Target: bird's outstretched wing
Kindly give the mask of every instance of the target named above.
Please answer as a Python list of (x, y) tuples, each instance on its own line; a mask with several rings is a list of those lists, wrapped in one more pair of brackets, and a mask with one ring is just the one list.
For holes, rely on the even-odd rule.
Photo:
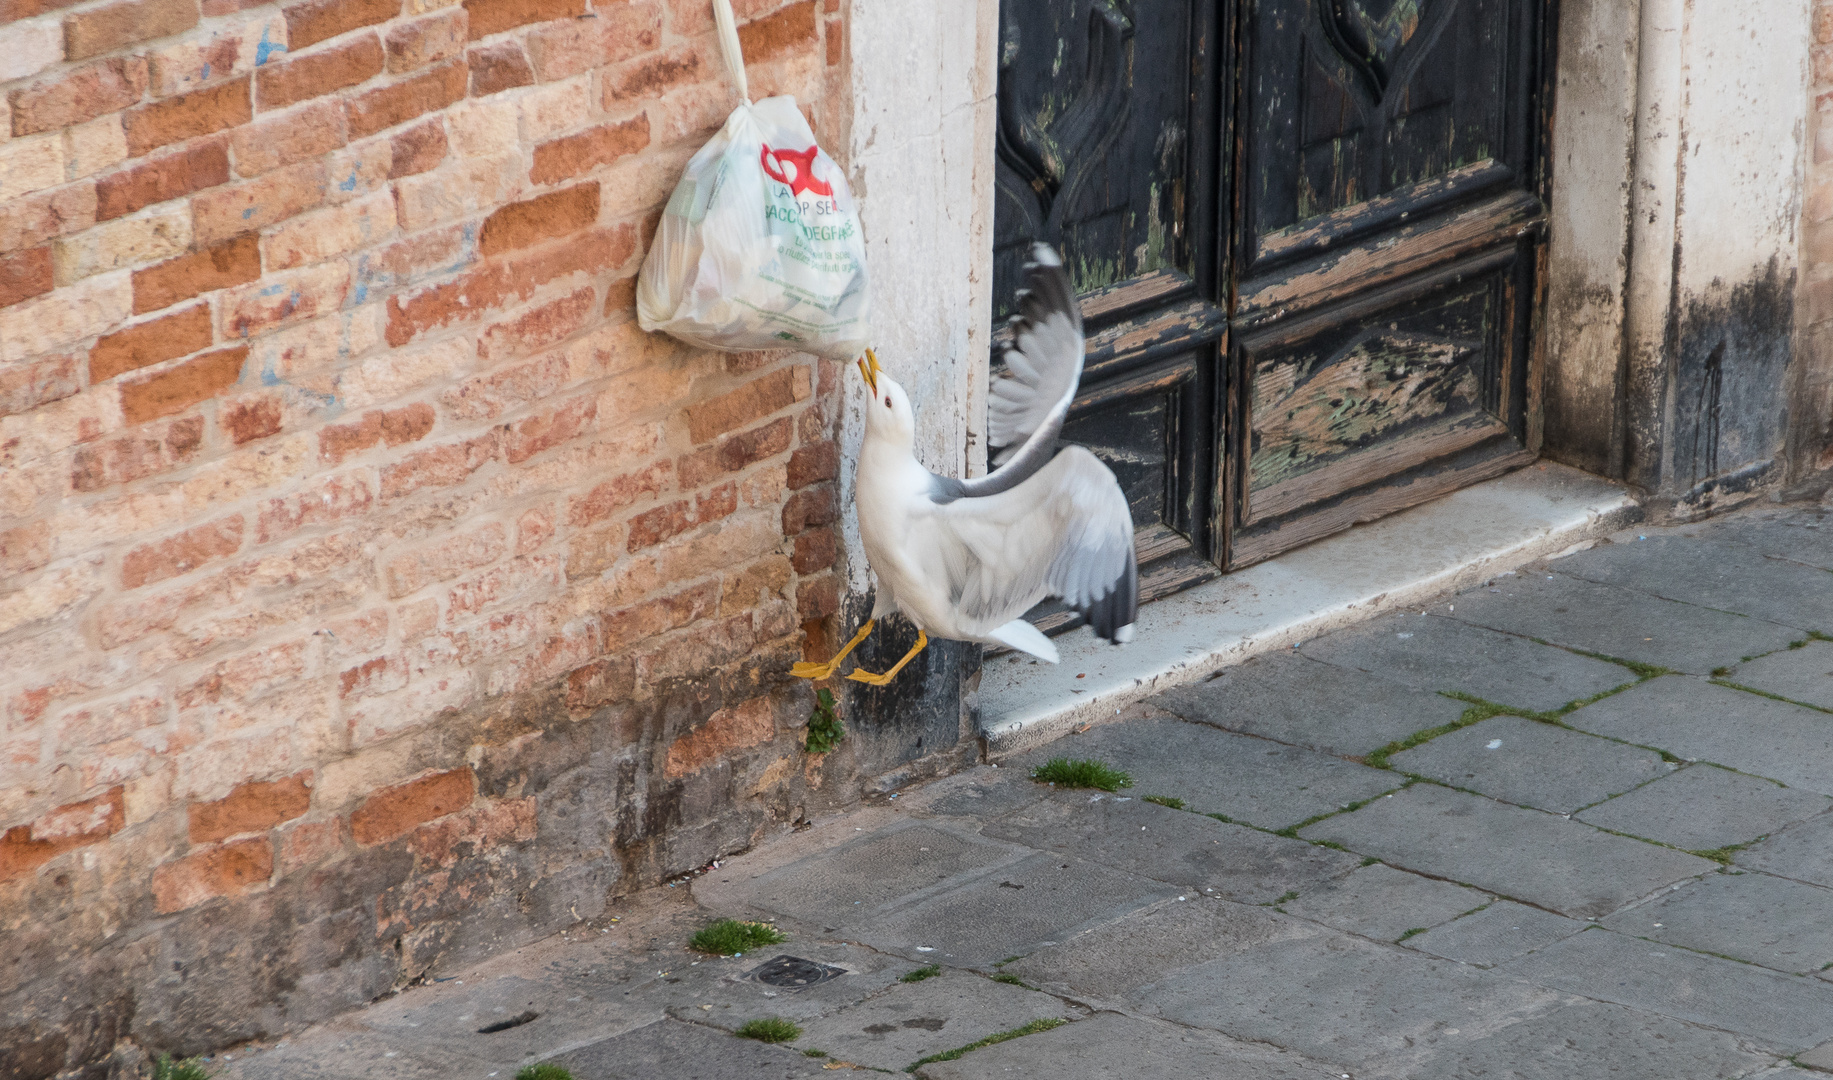
[(966, 481), (944, 480), (937, 489), (937, 500), (991, 495), (1017, 486), (1048, 463), (1056, 451), (1057, 439), (1077, 391), (1084, 361), (1084, 338), (1080, 309), (1059, 256), (1047, 244), (1033, 244), (1030, 262), (1025, 265), (1026, 287), (1017, 293), (1018, 313), (1012, 319), (1013, 339), (1003, 355), (1006, 370), (989, 388), (988, 419), (990, 444), (1002, 448), (994, 461), (999, 467), (985, 477)]
[(967, 617), (990, 628), (1015, 619), (1045, 595), (1055, 595), (1080, 612), (1098, 635), (1116, 642), (1131, 640), (1138, 599), (1133, 523), (1126, 499), (1110, 469), (1083, 447), (1069, 445), (1021, 484), (994, 495), (956, 500), (936, 507), (933, 519), (939, 534), (934, 548), (942, 553), (952, 604)]

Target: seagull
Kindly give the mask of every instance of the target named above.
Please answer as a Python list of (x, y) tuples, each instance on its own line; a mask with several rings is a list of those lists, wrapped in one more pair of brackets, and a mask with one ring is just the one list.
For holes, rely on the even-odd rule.
[(1006, 646), (1054, 664), (1059, 656), (1050, 639), (1020, 616), (1047, 596), (1057, 596), (1079, 612), (1098, 636), (1120, 645), (1133, 638), (1138, 596), (1133, 524), (1127, 500), (1111, 470), (1086, 448), (1056, 443), (1084, 369), (1084, 339), (1080, 312), (1060, 259), (1048, 245), (1035, 244), (1027, 264), (1004, 375), (990, 387), (989, 432), (998, 468), (983, 478), (961, 480), (932, 474), (914, 458), (915, 418), (906, 390), (882, 371), (872, 350), (857, 364), (872, 393), (856, 475), (855, 500), (861, 538), (878, 586), (872, 616), (829, 663), (798, 662), (791, 673), (809, 679), (826, 679), (884, 616), (900, 612), (920, 630), (913, 649), (882, 675), (855, 669), (847, 679), (883, 687), (928, 644), (928, 636)]

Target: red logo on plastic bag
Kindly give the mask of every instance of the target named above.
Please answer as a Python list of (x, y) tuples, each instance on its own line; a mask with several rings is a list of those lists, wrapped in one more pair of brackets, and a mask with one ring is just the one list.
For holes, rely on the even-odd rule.
[[(793, 195), (809, 192), (819, 196), (833, 196), (831, 184), (816, 179), (813, 170), (814, 159), (819, 151), (817, 146), (811, 146), (802, 151), (784, 150), (774, 150), (765, 143), (760, 154), (762, 167), (771, 178), (790, 187)], [(793, 176), (785, 170), (785, 164), (793, 171)]]

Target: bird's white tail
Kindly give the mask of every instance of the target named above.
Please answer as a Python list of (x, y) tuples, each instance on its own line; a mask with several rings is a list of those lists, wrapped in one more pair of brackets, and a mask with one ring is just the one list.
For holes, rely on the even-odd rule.
[(1050, 639), (1034, 626), (1022, 619), (1015, 619), (989, 632), (988, 637), (1011, 648), (1027, 653), (1052, 664), (1059, 663), (1058, 653)]

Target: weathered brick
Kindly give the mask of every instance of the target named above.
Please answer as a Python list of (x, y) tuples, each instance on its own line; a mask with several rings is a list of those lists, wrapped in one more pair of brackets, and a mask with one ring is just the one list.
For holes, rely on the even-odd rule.
[(401, 13), (401, 0), (311, 0), (311, 2), (295, 4), (282, 9), (286, 21), (288, 47), (295, 51), (358, 28), (384, 22)]
[(638, 152), (649, 144), (649, 125), (647, 115), (640, 115), (623, 123), (606, 125), (546, 143), (536, 147), (530, 177), (532, 182), (543, 185), (577, 176), (601, 165), (609, 164), (621, 158)]
[(792, 490), (798, 490), (820, 481), (835, 479), (839, 471), (839, 450), (836, 443), (829, 441), (799, 448), (790, 458), (788, 466), (788, 487)]
[(634, 695), (636, 687), (636, 675), (634, 662), (627, 660), (597, 660), (570, 673), (567, 679), (567, 705), (576, 714), (588, 713), (604, 706), (628, 701)]
[(30, 824), (15, 826), (0, 834), (0, 883), (24, 876), (63, 852), (105, 840), (125, 827), (124, 789), (116, 785), (103, 794), (90, 799), (61, 806), (45, 814)]
[(458, 55), (463, 52), (467, 39), (467, 12), (461, 8), (451, 8), (423, 19), (394, 25), (388, 30), (386, 38), (388, 70), (393, 73), (405, 73)]
[(8, 48), (0, 51), (0, 83), (28, 78), (65, 59), (62, 27), (54, 21), (42, 20), (36, 23), (15, 24), (7, 28)]
[(280, 433), (283, 423), (283, 405), (276, 396), (269, 395), (230, 403), (219, 411), (218, 424), (230, 437), (233, 444), (238, 445)]
[(495, 459), (499, 451), (499, 439), (493, 434), (458, 443), (435, 447), (417, 452), (400, 462), (383, 467), (380, 474), (380, 497), (386, 501), (399, 498), (421, 488), (431, 486), (445, 486), (461, 482), (482, 466)]
[(305, 321), (340, 308), (349, 290), (351, 276), (349, 267), (344, 262), (330, 262), (284, 273), (270, 273), (258, 281), (225, 294), (220, 303), (219, 318), (225, 338), (248, 338), (282, 326)]
[(294, 216), (324, 202), (330, 181), (323, 160), (310, 160), (286, 167), (234, 186), (205, 192), (193, 200), (195, 242), (213, 244), (247, 232), (252, 232)]
[(421, 825), (469, 807), (476, 796), (475, 774), (467, 767), (433, 774), (377, 792), (353, 812), (350, 818), (352, 834), (357, 843), (366, 846), (382, 843), (400, 836)]
[(249, 78), (245, 76), (226, 83), (130, 109), (123, 118), (129, 152), (137, 156), (164, 145), (213, 133), (246, 123), (252, 118)]
[(621, 104), (652, 101), (677, 87), (698, 83), (708, 75), (708, 68), (695, 48), (684, 46), (667, 52), (654, 54), (632, 61), (614, 73), (608, 73), (603, 80), (603, 107), (609, 111)]
[(420, 334), (452, 322), (474, 318), (514, 301), (527, 299), (541, 285), (574, 272), (593, 273), (626, 261), (637, 248), (636, 229), (626, 225), (579, 236), (569, 243), (524, 256), (498, 262), (415, 294), (391, 296), (387, 303), (388, 319), (386, 338), (390, 345), (400, 346)]
[[(491, 361), (521, 356), (561, 341), (578, 331), (591, 316), (596, 305), (596, 292), (589, 285), (558, 299), (531, 309), (512, 319), (488, 326), (478, 337), (478, 356), (480, 360)], [(559, 364), (564, 372), (565, 364), (562, 358)]]
[(150, 429), (123, 437), (92, 442), (77, 447), (71, 463), (71, 486), (75, 491), (92, 492), (157, 474), (186, 463), (195, 458), (202, 442), (203, 419), (195, 416), (178, 419), (162, 430)]
[[(149, 73), (149, 91), (152, 97), (160, 98), (188, 92), (228, 77), (246, 72), (274, 43), (284, 40), (283, 20), (276, 17), (265, 17), (235, 25), (215, 27), (205, 34), (193, 35), (149, 49), (146, 54)], [(263, 47), (264, 36), (271, 42)]]
[(199, 20), (197, 0), (119, 0), (119, 2), (85, 10), (65, 18), (64, 25), (67, 60), (82, 60), (156, 38), (181, 32), (197, 24)]
[(122, 563), (122, 583), (124, 588), (131, 589), (183, 575), (205, 564), (234, 554), (240, 547), (245, 524), (238, 514), (189, 529), (165, 540), (141, 545), (128, 552)]
[(384, 67), (384, 50), (376, 34), (371, 32), (359, 35), (335, 47), (306, 54), (263, 66), (256, 73), (256, 96), (260, 111), (279, 109), (361, 83), (381, 73)]
[(759, 64), (795, 50), (811, 48), (817, 37), (815, 0), (806, 0), (784, 8), (769, 16), (738, 27), (741, 48), (748, 64)]
[(99, 118), (71, 128), (64, 133), (67, 156), (67, 179), (73, 180), (93, 175), (126, 161), (129, 156), (122, 119), (118, 114)]
[(20, 136), (57, 130), (127, 108), (140, 99), (147, 86), (147, 70), (144, 57), (115, 57), (99, 61), (9, 93), (13, 136)]
[(96, 220), (105, 221), (131, 213), (149, 205), (177, 198), (228, 182), (229, 167), (226, 143), (221, 139), (206, 141), (173, 153), (143, 161), (101, 179), (96, 186)]
[(833, 487), (829, 483), (803, 489), (793, 494), (785, 504), (781, 513), (784, 536), (794, 536), (809, 528), (832, 524), (838, 517), (838, 504)]
[(519, 41), (510, 39), (470, 49), (467, 56), (469, 66), (470, 92), (471, 96), (483, 96), (520, 86), (531, 85), (534, 81), (533, 70)]
[(66, 180), (67, 162), (64, 140), (55, 134), (0, 143), (0, 201), (8, 201), (61, 184)]
[(50, 561), (53, 552), (50, 522), (42, 521), (0, 532), (0, 574), (20, 574), (36, 569)]
[(71, 237), (55, 241), (53, 248), (57, 280), (64, 285), (101, 273), (163, 260), (189, 250), (192, 233), (192, 222), (188, 206), (175, 205), (160, 211), (112, 221)]
[(793, 434), (793, 419), (784, 417), (765, 426), (728, 437), (715, 448), (714, 458), (722, 470), (733, 472), (788, 450)]
[(299, 824), (288, 830), (281, 836), (281, 875), (290, 874), (324, 861), (341, 850), (344, 840), (342, 822), (336, 818), (328, 821)]
[(321, 262), (373, 244), (395, 230), (394, 200), (384, 190), (358, 201), (305, 214), (287, 221), (264, 238), (262, 242), (270, 272)]
[(91, 384), (98, 383), (124, 373), (189, 354), (208, 347), (213, 341), (209, 306), (200, 303), (164, 316), (139, 323), (118, 332), (100, 337), (91, 351), (89, 361)]
[(126, 282), (115, 275), (88, 279), (16, 305), (0, 309), (0, 365), (11, 364), (57, 350), (62, 351), (78, 340), (105, 332), (126, 319), (132, 294)]
[(832, 18), (825, 20), (826, 63), (831, 67), (840, 65), (844, 57), (845, 38), (842, 19)]
[(839, 610), (840, 590), (840, 580), (837, 575), (825, 574), (810, 579), (805, 577), (797, 583), (796, 597), (798, 614), (803, 619), (820, 619), (834, 614)]
[(0, 256), (0, 309), (51, 291), (54, 285), (52, 251), (49, 244), (10, 255)]
[(596, 398), (589, 395), (574, 399), (553, 410), (527, 418), (512, 425), (503, 440), (505, 460), (512, 464), (518, 464), (541, 452), (570, 441), (584, 431), (596, 415)]
[(332, 524), (367, 513), (373, 503), (373, 495), (365, 478), (359, 475), (343, 475), (323, 478), (312, 483), (297, 494), (266, 500), (258, 511), (256, 530), (256, 543), (267, 543), (307, 527)]
[(77, 356), (69, 355), (0, 370), (0, 417), (29, 411), (43, 405), (76, 395), (84, 385)]
[(391, 446), (416, 441), (429, 433), (434, 423), (435, 415), (432, 406), (420, 403), (394, 410), (367, 412), (356, 422), (326, 427), (319, 432), (320, 459), (326, 463), (337, 464), (348, 456), (384, 442)]
[(97, 202), (96, 187), (94, 181), (85, 181), (29, 196), (0, 205), (0, 253), (7, 253), (34, 246), (47, 240), (81, 231), (95, 222)]
[(579, 129), (590, 119), (593, 109), (589, 76), (582, 74), (577, 77), (538, 86), (516, 97), (521, 119), (521, 138), (527, 142), (538, 144), (548, 141), (562, 133)]
[(807, 398), (811, 393), (808, 367), (800, 366), (779, 369), (728, 393), (688, 407), (686, 414), (690, 436), (696, 445), (710, 442), (719, 436), (738, 429)]
[(346, 101), (347, 124), (353, 138), (372, 134), (448, 105), (463, 98), (466, 92), (467, 72), (463, 60), (455, 60), (392, 85), (365, 92)]
[(554, 535), (555, 530), (553, 514), (546, 509), (536, 508), (525, 511), (518, 519), (515, 543), (515, 554), (521, 556), (536, 551)]
[(249, 782), (238, 785), (222, 798), (212, 802), (191, 804), (187, 809), (189, 841), (194, 844), (210, 843), (242, 834), (261, 832), (302, 816), (308, 811), (310, 801), (309, 772), (303, 772), (279, 780), (262, 782)]
[(444, 126), (437, 118), (418, 125), (392, 137), (390, 141), (390, 163), (388, 178), (394, 179), (426, 172), (438, 166), (447, 157), (448, 143)]
[(832, 528), (823, 528), (804, 532), (796, 537), (792, 564), (799, 574), (813, 574), (833, 566), (838, 556), (837, 538)]
[(469, 14), (469, 38), (475, 40), (531, 23), (552, 20), (574, 18), (585, 14), (585, 0), (464, 0), (463, 7)]
[(121, 407), (126, 423), (135, 424), (180, 412), (219, 393), (237, 382), (248, 349), (244, 346), (207, 353), (144, 379), (122, 384)]
[(157, 310), (207, 292), (253, 281), (260, 276), (259, 240), (255, 235), (245, 235), (192, 254), (176, 258), (144, 270), (135, 271), (132, 277), (133, 309), (136, 314)]
[(273, 843), (265, 837), (238, 841), (204, 848), (177, 860), (160, 865), (154, 870), (152, 886), (156, 912), (168, 914), (188, 909), (213, 899), (242, 895), (265, 888), (273, 873)]
[(568, 524), (574, 527), (586, 526), (603, 519), (618, 509), (644, 499), (658, 496), (665, 488), (672, 472), (670, 464), (664, 460), (598, 484), (583, 496), (576, 496), (569, 501)]
[(599, 184), (590, 182), (503, 207), (485, 220), (479, 235), (479, 250), (485, 257), (530, 246), (545, 240), (565, 236), (591, 226), (596, 220), (599, 209)]
[(759, 697), (735, 706), (719, 710), (703, 724), (675, 740), (669, 748), (665, 762), (665, 775), (671, 779), (689, 775), (737, 751), (770, 741), (776, 733), (768, 699)]

